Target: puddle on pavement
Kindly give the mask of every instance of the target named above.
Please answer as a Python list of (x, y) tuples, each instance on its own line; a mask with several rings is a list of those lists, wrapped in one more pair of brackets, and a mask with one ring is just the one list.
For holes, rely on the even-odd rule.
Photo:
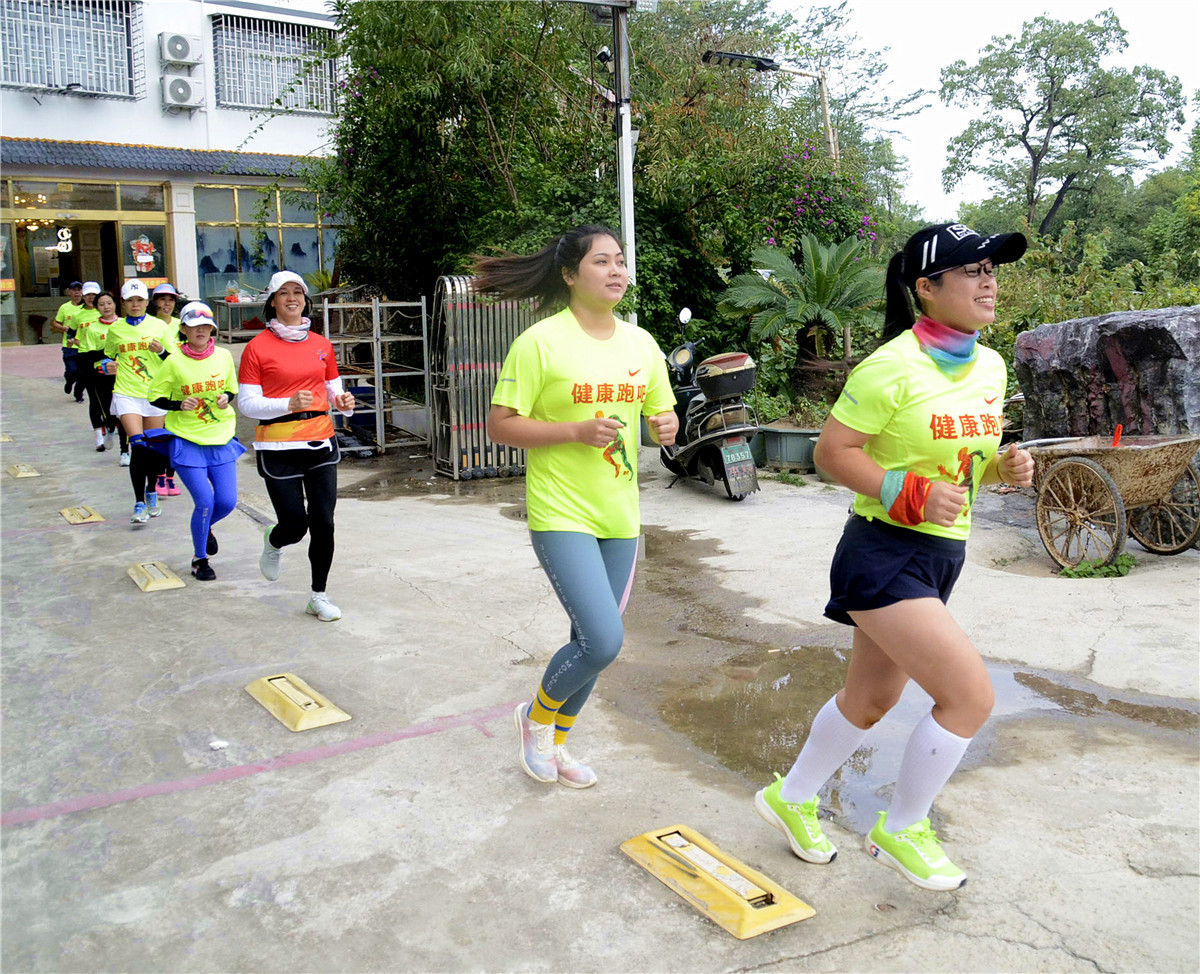
[[(604, 696), (632, 717), (653, 723), (662, 721), (757, 787), (791, 767), (817, 711), (843, 683), (849, 654), (849, 629), (832, 624), (808, 631), (752, 621), (746, 610), (762, 600), (723, 587), (721, 571), (705, 562), (724, 553), (717, 541), (689, 532), (645, 526), (647, 558), (639, 563), (637, 592), (624, 618), (631, 638), (656, 650), (633, 659), (626, 653), (605, 679)], [(1130, 694), (1101, 696), (1106, 690), (1070, 677), (993, 664), (988, 667), (997, 694), (994, 714), (963, 762), (966, 768), (986, 761), (995, 726), (1007, 718), (1042, 716), (1073, 720), (1127, 720), (1171, 732), (1197, 733), (1200, 723), (1197, 711), (1170, 706), (1173, 702)], [(821, 808), (847, 827), (864, 834), (874, 824), (875, 812), (886, 804), (910, 729), (929, 710), (931, 699), (911, 682), (902, 698), (825, 788)], [(429, 458), (411, 457), (408, 463), (359, 461), (360, 478), (344, 477), (338, 497), (376, 501), (423, 495), (438, 504), (493, 504), (503, 518), (525, 520), (524, 477), (456, 482), (435, 474)], [(795, 644), (779, 649), (782, 640), (795, 640)]]
[[(822, 646), (798, 646), (783, 650), (746, 652), (713, 669), (701, 683), (681, 690), (661, 704), (660, 713), (667, 724), (734, 771), (757, 783), (768, 784), (774, 770), (785, 774), (801, 748), (816, 713), (844, 682), (848, 651)], [(830, 782), (822, 796), (822, 808), (847, 827), (864, 834), (873, 825), (876, 812), (886, 805), (911, 727), (928, 712), (933, 701), (911, 682), (899, 702)], [(1065, 715), (1074, 718), (1120, 717), (1167, 729), (1194, 733), (1200, 726), (1200, 714), (1160, 704), (1113, 698), (1103, 699), (1096, 693), (1066, 685), (1046, 675), (991, 663), (988, 667), (996, 692), (996, 704), (989, 726), (1012, 716)], [(963, 762), (967, 768), (987, 758), (987, 728)]]

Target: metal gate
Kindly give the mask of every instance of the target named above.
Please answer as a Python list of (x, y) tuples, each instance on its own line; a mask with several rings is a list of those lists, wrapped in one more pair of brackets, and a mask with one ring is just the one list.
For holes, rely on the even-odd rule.
[(430, 346), (431, 401), (433, 454), (437, 471), (458, 480), (524, 474), (525, 450), (493, 443), (486, 435), (486, 422), (493, 391), (506, 353), (513, 340), (535, 320), (530, 302), (490, 301), (475, 294), (472, 276), (442, 276), (435, 290)]

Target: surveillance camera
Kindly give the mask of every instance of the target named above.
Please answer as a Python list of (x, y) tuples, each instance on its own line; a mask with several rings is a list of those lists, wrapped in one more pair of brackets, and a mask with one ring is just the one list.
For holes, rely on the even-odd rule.
[(596, 58), (602, 64), (606, 65), (613, 60), (613, 56), (610, 50), (607, 46), (603, 46), (596, 54)]

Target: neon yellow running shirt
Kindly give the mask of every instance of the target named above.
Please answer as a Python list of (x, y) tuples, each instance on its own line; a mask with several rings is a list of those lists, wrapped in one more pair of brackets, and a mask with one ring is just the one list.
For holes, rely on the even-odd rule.
[[(913, 331), (906, 331), (875, 351), (854, 369), (830, 414), (848, 427), (873, 437), (863, 449), (884, 469), (910, 471), (928, 479), (969, 486), (967, 509), (949, 529), (925, 522), (915, 526), (899, 525), (911, 530), (954, 539), (966, 539), (970, 529), (972, 508), (984, 470), (1000, 445), (1003, 402), (1007, 381), (1005, 366), (998, 352), (979, 346), (977, 359), (968, 373), (956, 382), (940, 371), (932, 359), (921, 350)], [(853, 510), (860, 515), (893, 523), (879, 499), (856, 493)]]
[[(73, 326), (72, 321), (73, 317), (81, 310), (87, 310), (85, 306), (81, 303), (77, 305), (68, 301), (59, 306), (54, 320), (65, 326), (69, 329)], [(67, 347), (68, 334), (65, 330), (62, 334), (62, 347)]]
[(84, 339), (92, 324), (99, 320), (100, 314), (97, 309), (83, 307), (77, 311), (70, 321), (69, 327), (75, 330), (75, 339), (79, 341), (77, 351), (82, 353), (88, 350), (84, 344)]
[(569, 308), (532, 325), (512, 343), (491, 401), (495, 405), (510, 407), (523, 416), (547, 422), (581, 422), (601, 416), (614, 417), (625, 423), (616, 440), (604, 449), (573, 442), (529, 449), (526, 481), (528, 521), (531, 530), (587, 532), (598, 538), (636, 538), (640, 532), (637, 475), (637, 442), (640, 416), (672, 411), (675, 401), (661, 350), (647, 331), (618, 319), (613, 337), (597, 341), (582, 329)]
[(177, 335), (160, 319), (147, 315), (139, 325), (131, 325), (126, 318), (118, 318), (108, 329), (103, 350), (105, 357), (116, 360), (118, 366), (114, 387), (115, 394), (138, 398), (147, 398), (151, 381), (163, 363), (158, 354), (149, 349), (150, 342), (156, 337), (166, 350), (177, 353), (178, 343)]
[(167, 410), (165, 428), (179, 437), (201, 445), (224, 445), (236, 434), (236, 415), (233, 407), (219, 408), (216, 401), (221, 393), (236, 394), (238, 387), (233, 359), (228, 349), (217, 346), (207, 358), (195, 360), (176, 350), (162, 363), (151, 384), (147, 398), (151, 401), (160, 398), (180, 401), (192, 396), (198, 397), (201, 403), (193, 410)]

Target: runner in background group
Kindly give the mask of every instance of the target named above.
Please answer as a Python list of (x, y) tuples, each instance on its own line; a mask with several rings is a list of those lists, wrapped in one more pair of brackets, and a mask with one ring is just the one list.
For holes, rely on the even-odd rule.
[(51, 330), (62, 335), (62, 356), (64, 368), (64, 393), (72, 395), (77, 403), (84, 402), (84, 387), (82, 378), (79, 373), (76, 349), (71, 345), (68, 333), (71, 329), (74, 315), (84, 308), (82, 297), (83, 281), (73, 281), (68, 285), (67, 292), (69, 300), (60, 305), (51, 324)]
[[(184, 298), (168, 281), (155, 287), (150, 296), (149, 314), (154, 316), (167, 323), (173, 336), (171, 347), (172, 351), (183, 342), (184, 338), (180, 331), (180, 318), (175, 316), (175, 308)], [(181, 492), (175, 482), (175, 470), (168, 455), (165, 468), (156, 478), (155, 491), (158, 496), (178, 496)]]
[[(120, 425), (110, 412), (111, 386), (97, 370), (108, 326), (116, 319), (116, 304), (112, 295), (102, 291), (97, 282), (85, 282), (82, 289), (83, 307), (72, 317), (72, 326), (68, 331), (68, 342), (76, 351), (79, 374), (88, 397), (90, 422), (94, 433), (96, 452), (103, 452), (112, 446), (115, 434)], [(103, 312), (99, 306), (103, 296), (105, 307)]]
[(123, 316), (108, 327), (100, 369), (115, 378), (111, 409), (119, 418), (130, 441), (130, 476), (135, 498), (131, 524), (138, 526), (161, 513), (155, 488), (157, 477), (163, 466), (163, 457), (142, 442), (143, 430), (164, 426), (165, 411), (150, 404), (148, 394), (152, 380), (163, 362), (178, 345), (178, 332), (160, 319), (146, 314), (149, 294), (143, 281), (132, 279), (126, 281), (121, 290)]

